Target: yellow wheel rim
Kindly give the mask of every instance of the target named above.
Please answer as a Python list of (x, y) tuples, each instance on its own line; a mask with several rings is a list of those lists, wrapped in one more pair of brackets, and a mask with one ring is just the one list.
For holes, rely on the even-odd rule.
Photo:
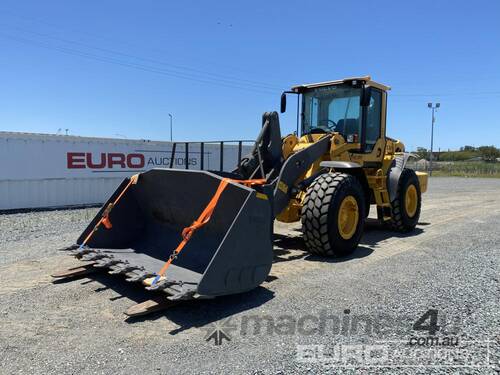
[(417, 190), (415, 186), (415, 185), (412, 184), (408, 186), (405, 197), (405, 202), (406, 214), (411, 218), (415, 216), (417, 210), (418, 200)]
[(358, 205), (356, 199), (350, 195), (345, 197), (340, 206), (338, 214), (338, 229), (339, 233), (343, 239), (348, 240), (355, 234), (359, 219), (359, 212)]

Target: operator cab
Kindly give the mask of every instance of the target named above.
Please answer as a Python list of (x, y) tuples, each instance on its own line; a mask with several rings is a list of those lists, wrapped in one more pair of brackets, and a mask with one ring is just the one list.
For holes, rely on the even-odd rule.
[(368, 153), (372, 151), (378, 139), (385, 136), (385, 107), (387, 91), (390, 87), (371, 81), (370, 76), (333, 81), (295, 86), (289, 91), (282, 94), (282, 113), (286, 108), (286, 93), (301, 95), (301, 135), (336, 132), (342, 135), (346, 142), (360, 145), (360, 151)]

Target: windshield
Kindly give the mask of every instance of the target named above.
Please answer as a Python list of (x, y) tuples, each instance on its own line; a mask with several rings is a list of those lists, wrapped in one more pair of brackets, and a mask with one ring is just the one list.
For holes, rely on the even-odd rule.
[(348, 142), (357, 142), (361, 131), (360, 99), (361, 89), (339, 85), (338, 86), (320, 87), (303, 94), (303, 133), (305, 134), (317, 131), (335, 131), (341, 133)]

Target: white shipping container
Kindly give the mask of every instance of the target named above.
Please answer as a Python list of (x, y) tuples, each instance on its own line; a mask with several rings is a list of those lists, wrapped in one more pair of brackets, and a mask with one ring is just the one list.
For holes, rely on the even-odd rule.
[[(203, 156), (201, 143), (190, 142), (188, 146), (188, 155), (186, 159), (186, 143), (180, 142), (176, 143), (173, 161), (172, 156), (173, 143), (160, 141), (115, 139), (43, 134), (0, 132), (0, 210), (55, 207), (102, 204), (125, 177), (154, 168), (169, 168), (171, 164), (173, 168), (191, 169), (220, 170), (221, 164), (221, 145), (217, 142), (205, 142), (203, 148)], [(224, 171), (231, 171), (237, 166), (239, 153), (238, 142), (224, 143), (222, 165)], [(249, 153), (252, 146), (247, 142), (242, 145), (241, 152), (243, 156)]]

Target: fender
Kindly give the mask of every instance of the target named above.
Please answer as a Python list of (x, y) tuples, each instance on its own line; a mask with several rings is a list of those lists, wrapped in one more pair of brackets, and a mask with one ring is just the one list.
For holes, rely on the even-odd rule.
[(410, 157), (416, 157), (415, 154), (405, 152), (397, 155), (394, 159), (388, 171), (387, 176), (387, 186), (389, 194), (390, 200), (392, 203), (396, 197), (397, 190), (400, 177), (402, 172), (405, 167), (407, 162)]
[(338, 169), (346, 169), (361, 168), (361, 165), (357, 163), (353, 162), (339, 161), (322, 161), (320, 164), (321, 167), (331, 168)]

